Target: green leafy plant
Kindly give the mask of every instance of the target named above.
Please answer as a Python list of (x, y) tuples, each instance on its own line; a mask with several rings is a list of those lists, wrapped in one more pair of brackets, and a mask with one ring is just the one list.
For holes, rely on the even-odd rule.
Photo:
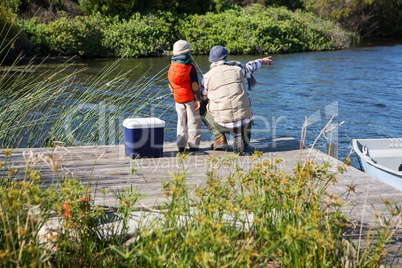
[(231, 54), (255, 54), (312, 51), (332, 50), (345, 48), (349, 45), (352, 35), (344, 31), (331, 22), (320, 18), (314, 14), (298, 10), (293, 12), (285, 8), (269, 8), (255, 4), (245, 9), (239, 8), (230, 9), (218, 14), (210, 13), (189, 16), (185, 15), (177, 16), (170, 12), (160, 11), (147, 15), (136, 13), (124, 19), (118, 16), (112, 17), (103, 17), (98, 13), (88, 16), (78, 16), (73, 19), (62, 18), (47, 24), (39, 23), (34, 19), (24, 23), (20, 22), (19, 25), (24, 25), (24, 32), (28, 37), (32, 45), (40, 55), (46, 55), (50, 53), (60, 55), (80, 55), (84, 57), (137, 57), (167, 55), (178, 35), (192, 44), (194, 53), (207, 54), (212, 46), (219, 44), (228, 48)]
[[(350, 36), (328, 21), (323, 20), (312, 14), (300, 11), (292, 12), (284, 8), (273, 8), (265, 9), (263, 6), (255, 5), (246, 10), (228, 10), (220, 14), (216, 14), (208, 13), (205, 15), (194, 16), (181, 20), (180, 35), (192, 44), (195, 53), (206, 54), (215, 45), (220, 45), (224, 46), (228, 49), (230, 54), (258, 54), (292, 52), (331, 50), (344, 48), (349, 45)], [(205, 35), (206, 31), (210, 34)]]

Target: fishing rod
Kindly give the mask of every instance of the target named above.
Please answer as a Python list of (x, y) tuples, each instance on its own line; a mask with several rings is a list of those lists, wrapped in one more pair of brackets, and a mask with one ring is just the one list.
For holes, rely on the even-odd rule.
[(203, 77), (203, 75), (204, 75), (201, 69), (191, 54), (190, 55), (190, 56), (195, 64), (196, 66), (199, 70)]

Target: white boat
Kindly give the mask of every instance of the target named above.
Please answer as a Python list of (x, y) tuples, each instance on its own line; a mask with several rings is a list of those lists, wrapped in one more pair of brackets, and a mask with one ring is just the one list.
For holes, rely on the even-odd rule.
[(402, 191), (402, 138), (390, 138), (388, 139), (355, 139), (352, 141), (354, 150), (357, 154), (361, 165), (366, 173)]

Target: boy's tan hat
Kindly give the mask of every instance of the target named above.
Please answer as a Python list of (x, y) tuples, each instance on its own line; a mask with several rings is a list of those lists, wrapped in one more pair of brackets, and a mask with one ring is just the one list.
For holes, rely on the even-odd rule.
[(180, 40), (176, 42), (175, 43), (173, 46), (173, 55), (184, 54), (190, 53), (191, 49), (191, 45), (186, 41), (184, 40)]

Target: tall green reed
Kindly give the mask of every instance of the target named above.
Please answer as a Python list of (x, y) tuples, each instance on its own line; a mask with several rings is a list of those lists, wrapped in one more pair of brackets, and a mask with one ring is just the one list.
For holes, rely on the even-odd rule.
[[(161, 85), (159, 81), (166, 77), (167, 66), (151, 77), (144, 76), (140, 78), (133, 78), (134, 65), (132, 70), (123, 72), (119, 69), (120, 58), (93, 76), (85, 77), (86, 67), (77, 69), (72, 58), (54, 68), (50, 68), (46, 63), (47, 59), (39, 61), (33, 58), (29, 63), (22, 65), (22, 54), (9, 66), (3, 66), (0, 76), (0, 98), (3, 108), (0, 114), (0, 140), (3, 148), (23, 146), (28, 147), (50, 146), (54, 140), (63, 141), (70, 145), (81, 145), (118, 144), (122, 139), (122, 129), (121, 124), (124, 118), (133, 117), (149, 116), (154, 114), (158, 117), (169, 109), (171, 105), (167, 99), (170, 95), (166, 89), (166, 85)], [(11, 42), (3, 45), (12, 46)], [(7, 50), (5, 46), (2, 50)]]

